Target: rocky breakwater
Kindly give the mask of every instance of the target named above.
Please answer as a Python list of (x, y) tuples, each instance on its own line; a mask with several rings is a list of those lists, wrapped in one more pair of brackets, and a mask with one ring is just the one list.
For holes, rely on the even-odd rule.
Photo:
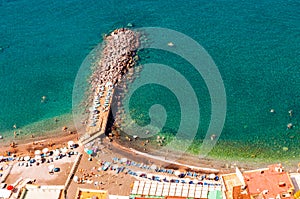
[(90, 116), (88, 123), (88, 131), (92, 134), (96, 132), (101, 132), (105, 131), (112, 96), (114, 91), (114, 87), (120, 83), (124, 75), (129, 71), (131, 72), (136, 62), (136, 52), (139, 46), (139, 33), (133, 31), (129, 29), (122, 28), (115, 30), (104, 38), (104, 44), (103, 49), (101, 52), (100, 59), (95, 63), (92, 75), (91, 76), (90, 81), (92, 92), (91, 99), (91, 107), (89, 108)]
[(105, 45), (102, 51), (101, 58), (97, 64), (93, 73), (91, 77), (91, 84), (94, 91), (97, 91), (98, 88), (107, 84), (107, 82), (111, 82), (114, 86), (120, 81), (123, 75), (127, 73), (129, 69), (135, 65), (135, 61), (134, 57), (136, 56), (136, 51), (139, 46), (139, 34), (129, 29), (122, 28), (120, 29), (115, 29), (112, 33), (105, 37)]

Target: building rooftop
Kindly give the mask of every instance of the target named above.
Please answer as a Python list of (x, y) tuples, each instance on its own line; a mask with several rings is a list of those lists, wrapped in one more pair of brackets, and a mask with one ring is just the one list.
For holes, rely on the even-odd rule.
[(30, 199), (35, 198), (60, 199), (62, 196), (64, 186), (44, 186), (30, 185), (26, 185), (21, 194), (20, 199)]
[(106, 191), (101, 190), (89, 189), (78, 188), (77, 191), (75, 198), (76, 199), (108, 199), (108, 192)]
[(232, 173), (230, 174), (226, 174), (221, 176), (223, 182), (225, 187), (224, 186), (225, 190), (224, 189), (225, 193), (227, 199), (233, 199), (233, 188), (238, 186), (242, 186), (243, 184), (243, 182), (239, 179), (237, 174), (236, 173)]
[(219, 190), (220, 192), (221, 188), (221, 184), (217, 182), (213, 181), (208, 181), (201, 184), (197, 184), (177, 183), (170, 183), (146, 181), (135, 181), (133, 185), (131, 193), (132, 195), (149, 196), (161, 197), (174, 198), (174, 197), (178, 198), (182, 197), (187, 198), (187, 197), (194, 198), (208, 198), (208, 193), (212, 191)]
[(288, 174), (288, 173), (283, 171), (283, 168), (280, 163), (275, 165), (270, 165), (268, 168), (264, 169), (255, 170), (249, 171), (244, 172), (243, 174), (245, 182), (247, 185), (250, 195), (254, 197), (259, 195), (263, 197), (264, 198), (269, 199), (280, 198), (292, 198), (292, 195), (294, 191), (294, 187)]

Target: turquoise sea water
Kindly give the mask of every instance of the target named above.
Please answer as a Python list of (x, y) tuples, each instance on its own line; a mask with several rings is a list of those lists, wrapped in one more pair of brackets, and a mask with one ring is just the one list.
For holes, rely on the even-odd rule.
[[(42, 0), (38, 1), (20, 0), (1, 0), (0, 8), (0, 133), (7, 135), (12, 133), (14, 123), (22, 130), (39, 121), (38, 128), (29, 128), (28, 133), (32, 133), (55, 124), (51, 118), (70, 114), (72, 110), (72, 89), (77, 72), (83, 60), (96, 45), (102, 41), (102, 34), (107, 33), (115, 28), (123, 26), (130, 22), (137, 27), (164, 27), (184, 33), (194, 39), (208, 51), (219, 69), (226, 89), (228, 110), (225, 126), (221, 135), (219, 146), (211, 154), (215, 156), (224, 150), (229, 156), (235, 156), (238, 150), (250, 150), (259, 157), (267, 156), (265, 152), (274, 156), (291, 156), (299, 157), (300, 81), (300, 3), (296, 0), (285, 1), (281, 0), (243, 1), (232, 0), (222, 1), (197, 0), (172, 1), (154, 0), (134, 1), (70, 0), (66, 1)], [(197, 137), (201, 141), (208, 126), (210, 112), (209, 95), (200, 75), (188, 67), (185, 61), (168, 53), (149, 50), (141, 53), (141, 63), (154, 62), (167, 64), (178, 70), (186, 77), (196, 90), (198, 99), (201, 99), (201, 123)], [(141, 112), (135, 115), (147, 114), (147, 108), (159, 98), (167, 108), (169, 117), (166, 128), (169, 132), (176, 131), (179, 119), (174, 102), (163, 97), (148, 98), (149, 89), (141, 92), (148, 100), (148, 106), (143, 103), (144, 99), (137, 100), (132, 104), (133, 108)], [(285, 129), (288, 123), (292, 123), (296, 126), (290, 130)], [(47, 96), (46, 102), (41, 103), (41, 96)], [(282, 147), (289, 147), (289, 152), (283, 152)], [(292, 118), (287, 112), (292, 109), (294, 113)], [(140, 122), (147, 122), (147, 118), (141, 118)], [(275, 114), (269, 112), (273, 107)], [(67, 121), (71, 117), (63, 117)], [(236, 151), (227, 149), (233, 147)], [(153, 87), (151, 91), (158, 91)]]

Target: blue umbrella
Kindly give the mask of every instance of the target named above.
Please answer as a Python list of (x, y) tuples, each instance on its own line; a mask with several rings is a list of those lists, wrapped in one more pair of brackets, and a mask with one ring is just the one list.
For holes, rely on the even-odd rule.
[(85, 152), (89, 155), (93, 154), (93, 150), (88, 150)]

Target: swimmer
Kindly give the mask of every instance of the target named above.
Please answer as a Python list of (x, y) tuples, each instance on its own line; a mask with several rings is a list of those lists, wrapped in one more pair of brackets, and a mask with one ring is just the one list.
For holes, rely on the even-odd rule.
[(293, 110), (289, 110), (288, 112), (291, 118), (293, 115)]
[(41, 103), (45, 102), (47, 98), (46, 96), (42, 96), (41, 101)]
[(169, 41), (168, 46), (173, 47), (174, 45), (174, 43), (170, 42)]
[(213, 133), (210, 137), (210, 138), (212, 141), (216, 139), (214, 138), (218, 137), (214, 134)]
[(288, 123), (290, 124), (287, 124), (287, 129), (292, 129), (293, 128), (293, 124), (292, 123)]

